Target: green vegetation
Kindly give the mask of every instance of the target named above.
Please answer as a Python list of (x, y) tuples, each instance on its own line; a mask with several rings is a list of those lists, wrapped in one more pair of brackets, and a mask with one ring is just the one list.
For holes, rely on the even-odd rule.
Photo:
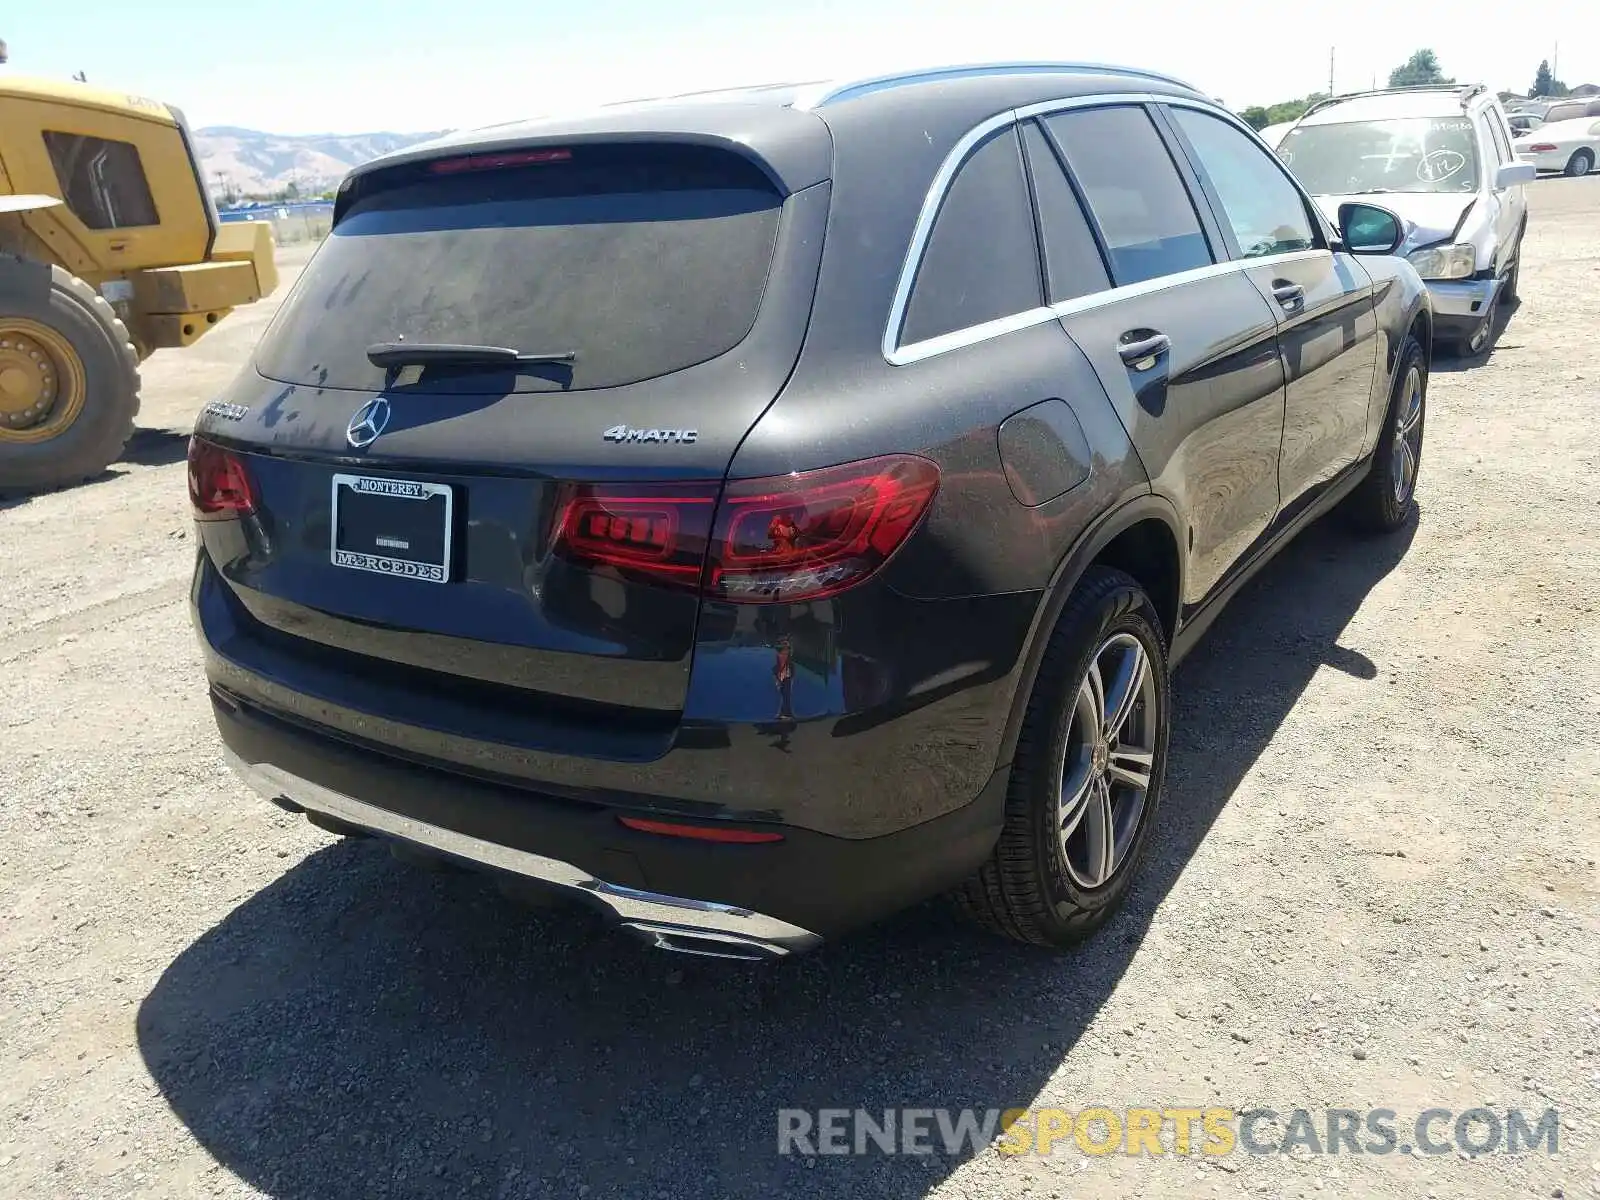
[(1406, 62), (1392, 71), (1389, 77), (1389, 84), (1391, 88), (1425, 85), (1452, 84), (1456, 81), (1444, 75), (1434, 51), (1425, 47), (1414, 52)]
[(1250, 106), (1241, 111), (1238, 115), (1254, 129), (1259, 130), (1271, 125), (1297, 120), (1315, 103), (1326, 98), (1328, 94), (1317, 92), (1300, 99), (1279, 102), (1269, 106)]
[(1552, 70), (1548, 60), (1542, 60), (1539, 65), (1533, 87), (1528, 93), (1528, 98), (1553, 97), (1561, 97), (1570, 94), (1566, 84), (1554, 78)]
[[(1401, 87), (1431, 84), (1454, 84), (1454, 80), (1444, 75), (1434, 50), (1423, 48), (1413, 53), (1407, 61), (1390, 72), (1388, 87)], [(1328, 97), (1326, 93), (1316, 92), (1302, 98), (1284, 101), (1266, 106), (1253, 106), (1243, 109), (1238, 115), (1258, 131), (1271, 125), (1297, 120), (1314, 104)]]

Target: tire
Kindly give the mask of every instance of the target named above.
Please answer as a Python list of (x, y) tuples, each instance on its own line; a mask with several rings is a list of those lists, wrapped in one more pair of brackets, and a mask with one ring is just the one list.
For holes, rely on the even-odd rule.
[(37, 490), (69, 485), (98, 474), (120, 455), (132, 431), (139, 404), (138, 357), (127, 330), (107, 301), (86, 283), (60, 267), (0, 253), (0, 322), (17, 318), (46, 328), (64, 341), (81, 365), (84, 388), (81, 413), (55, 436), (34, 443), (0, 439), (0, 491)]
[[(1428, 373), (1424, 350), (1413, 334), (1408, 334), (1400, 349), (1390, 401), (1368, 475), (1345, 502), (1345, 512), (1357, 527), (1371, 533), (1391, 533), (1406, 525), (1415, 512), (1415, 487), (1420, 470), (1423, 435), (1425, 426)], [(1405, 451), (1397, 452), (1403, 424), (1407, 430), (1406, 441), (1410, 451), (1409, 468)]]
[(1594, 153), (1586, 148), (1579, 148), (1570, 158), (1564, 170), (1564, 174), (1569, 177), (1580, 177), (1585, 176), (1592, 170), (1595, 160)]
[(1499, 294), (1499, 303), (1509, 308), (1515, 304), (1519, 298), (1520, 268), (1520, 245), (1521, 239), (1519, 238), (1515, 257)]
[(1476, 357), (1488, 349), (1493, 337), (1493, 324), (1497, 306), (1488, 311), (1466, 336), (1445, 341), (1443, 347), (1450, 357), (1461, 359), (1468, 359)]
[[(957, 909), (978, 925), (1018, 941), (1051, 948), (1070, 947), (1098, 928), (1118, 907), (1138, 867), (1155, 820), (1166, 764), (1170, 710), (1168, 662), (1160, 621), (1148, 595), (1134, 579), (1119, 571), (1092, 566), (1074, 591), (1052, 633), (1025, 714), (1008, 789), (1003, 830), (989, 861), (952, 895)], [(1107, 757), (1079, 736), (1096, 714), (1082, 697), (1091, 665), (1125, 668), (1135, 646), (1147, 668), (1137, 701), (1129, 705), (1120, 731), (1128, 739), (1108, 756), (1111, 764), (1138, 765), (1144, 755), (1149, 759), (1148, 787), (1135, 808), (1137, 789), (1114, 778), (1107, 786), (1108, 808), (1098, 805)], [(1092, 860), (1095, 827), (1120, 826), (1110, 871)], [(1072, 835), (1063, 838), (1063, 792), (1069, 787), (1086, 798)], [(1109, 670), (1115, 699), (1120, 669)], [(1110, 822), (1095, 819), (1109, 810)]]

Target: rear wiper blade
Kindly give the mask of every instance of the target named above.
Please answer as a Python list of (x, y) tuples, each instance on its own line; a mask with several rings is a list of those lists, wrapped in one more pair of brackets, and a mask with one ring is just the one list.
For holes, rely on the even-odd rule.
[(510, 347), (467, 344), (387, 342), (368, 346), (366, 356), (373, 365), (384, 369), (411, 366), (480, 366), (484, 367), (566, 363), (575, 362), (577, 351), (539, 352), (523, 352)]

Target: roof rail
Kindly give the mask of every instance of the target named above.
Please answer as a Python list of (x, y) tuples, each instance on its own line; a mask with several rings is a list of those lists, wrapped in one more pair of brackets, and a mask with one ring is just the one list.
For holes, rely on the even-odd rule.
[(1328, 97), (1313, 104), (1302, 114), (1301, 119), (1327, 107), (1351, 100), (1381, 95), (1399, 94), (1421, 92), (1448, 92), (1457, 94), (1463, 109), (1467, 107), (1471, 100), (1488, 90), (1486, 85), (1481, 83), (1466, 85), (1452, 84), (1423, 84), (1362, 90)]
[(1003, 62), (922, 68), (875, 76), (831, 81), (809, 90), (796, 100), (794, 108), (810, 109), (891, 88), (918, 83), (960, 78), (1022, 74), (1099, 73), (1150, 79), (1198, 91), (1190, 82), (1159, 72), (1095, 62), (1036, 61), (1032, 62)]
[(676, 101), (698, 101), (725, 98), (752, 97), (774, 92), (795, 91), (805, 88), (823, 86), (818, 80), (808, 80), (718, 87), (677, 93), (671, 93), (604, 102), (597, 106), (604, 109), (611, 109), (654, 104)]

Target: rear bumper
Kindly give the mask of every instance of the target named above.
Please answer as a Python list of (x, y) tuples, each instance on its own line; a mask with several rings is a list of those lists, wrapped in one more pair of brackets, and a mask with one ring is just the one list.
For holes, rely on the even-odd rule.
[(228, 764), (251, 789), (283, 807), (318, 814), (370, 833), (380, 834), (556, 887), (600, 905), (626, 927), (644, 935), (660, 948), (741, 959), (765, 959), (807, 949), (821, 941), (817, 934), (779, 919), (734, 906), (630, 888), (607, 882), (572, 864), (548, 856), (506, 846), (370, 804), (295, 775), (269, 763), (251, 763), (228, 750)]
[(252, 789), (288, 809), (430, 849), (476, 866), (543, 883), (587, 904), (660, 948), (738, 958), (771, 958), (793, 953), (933, 896), (971, 874), (987, 857), (997, 838), (1007, 771), (999, 771), (978, 799), (947, 815), (884, 837), (848, 840), (787, 826), (761, 826), (784, 834), (782, 842), (726, 845), (634, 831), (618, 823), (619, 815), (649, 811), (616, 796), (616, 803), (578, 803), (436, 766), (407, 762), (266, 712), (214, 687), (212, 704), (231, 765)]
[[(1002, 742), (1036, 595), (1016, 594), (945, 603), (910, 603), (863, 588), (826, 607), (827, 624), (779, 612), (770, 629), (742, 627), (758, 613), (704, 611), (681, 709), (636, 709), (610, 699), (573, 705), (561, 698), (445, 670), (411, 668), (381, 654), (357, 653), (284, 633), (260, 623), (203, 552), (198, 554), (191, 609), (211, 685), (254, 709), (402, 761), (429, 763), (459, 775), (487, 777), (574, 805), (618, 803), (641, 815), (667, 819), (766, 823), (843, 840), (876, 840), (954, 813), (978, 798), (1003, 760)], [(622, 676), (578, 655), (554, 655), (536, 664), (561, 686), (585, 670), (615, 694), (619, 681), (670, 679), (679, 668), (671, 661), (634, 663), (661, 671)], [(237, 536), (240, 556), (270, 554), (279, 530), (216, 521), (203, 535), (215, 543)], [(776, 684), (772, 643), (785, 631), (793, 634), (800, 678), (787, 694)], [(441, 653), (481, 654), (481, 644), (440, 637)]]
[(1533, 165), (1538, 172), (1564, 173), (1572, 152), (1553, 151), (1534, 154), (1519, 154), (1516, 161)]

